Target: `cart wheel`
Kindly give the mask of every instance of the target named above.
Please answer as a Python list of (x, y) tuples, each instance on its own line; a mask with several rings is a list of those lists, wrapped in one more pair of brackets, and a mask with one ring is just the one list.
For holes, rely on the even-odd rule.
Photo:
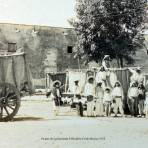
[(14, 85), (7, 83), (1, 83), (0, 86), (0, 121), (9, 121), (13, 119), (13, 118), (17, 113), (19, 109), (20, 105), (20, 96), (18, 91)]

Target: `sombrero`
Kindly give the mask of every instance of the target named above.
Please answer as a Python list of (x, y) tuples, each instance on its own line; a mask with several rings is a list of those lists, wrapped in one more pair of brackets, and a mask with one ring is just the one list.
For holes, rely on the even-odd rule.
[(59, 86), (61, 86), (61, 82), (58, 80), (57, 80), (53, 82), (53, 86), (56, 86), (54, 85), (59, 84)]

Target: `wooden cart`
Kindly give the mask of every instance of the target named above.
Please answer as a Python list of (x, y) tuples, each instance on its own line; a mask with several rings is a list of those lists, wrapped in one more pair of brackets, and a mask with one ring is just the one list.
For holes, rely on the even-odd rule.
[(33, 89), (31, 80), (31, 76), (29, 70), (29, 68), (26, 61), (26, 57), (25, 53), (20, 53), (16, 54), (8, 53), (4, 55), (0, 55), (0, 121), (8, 121), (13, 119), (13, 118), (17, 113), (20, 107), (20, 102), (21, 102), (20, 98), (20, 94), (23, 89), (24, 92), (26, 87), (28, 89), (26, 90), (31, 92)]

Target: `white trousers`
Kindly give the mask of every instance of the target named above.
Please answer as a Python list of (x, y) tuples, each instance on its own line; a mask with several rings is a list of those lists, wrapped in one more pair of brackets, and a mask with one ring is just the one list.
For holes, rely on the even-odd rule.
[(95, 106), (96, 107), (95, 114), (97, 116), (103, 116), (103, 99), (97, 99)]
[(53, 102), (53, 111), (55, 116), (57, 116), (59, 114), (60, 106), (56, 106), (54, 100)]
[(145, 108), (145, 115), (147, 119), (148, 117), (148, 105), (146, 105)]
[(123, 103), (121, 98), (116, 98), (114, 99), (116, 103), (114, 105), (114, 112), (116, 116), (118, 112), (118, 107), (119, 109), (119, 110), (122, 116), (124, 115), (123, 107)]
[(87, 103), (87, 116), (94, 116), (94, 101), (90, 101), (88, 102)]

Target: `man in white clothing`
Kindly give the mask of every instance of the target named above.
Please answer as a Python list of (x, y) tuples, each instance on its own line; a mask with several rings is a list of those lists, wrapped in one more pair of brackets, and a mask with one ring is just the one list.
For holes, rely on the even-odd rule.
[(83, 116), (83, 106), (81, 100), (81, 92), (82, 94), (81, 89), (79, 85), (79, 80), (75, 80), (74, 82), (75, 84), (73, 88), (74, 100), (73, 100), (76, 104), (77, 112), (78, 110), (78, 115)]
[(88, 80), (88, 81), (85, 86), (84, 90), (84, 94), (87, 98), (87, 116), (89, 117), (94, 116), (94, 99), (95, 91), (94, 82), (94, 78), (93, 77), (89, 77)]
[(139, 93), (137, 83), (135, 82), (133, 83), (131, 83), (131, 85), (128, 91), (128, 103), (129, 109), (131, 113), (131, 116), (135, 116), (136, 117), (138, 113), (138, 97)]
[(143, 83), (144, 79), (144, 75), (142, 73), (140, 68), (136, 68), (136, 70), (134, 70), (130, 68), (128, 68), (129, 70), (132, 74), (131, 79), (130, 77), (131, 81), (132, 82), (136, 82), (138, 84)]
[(79, 95), (81, 95), (81, 89), (79, 85), (79, 80), (75, 80), (74, 83), (75, 83), (73, 89), (74, 98), (75, 98)]

